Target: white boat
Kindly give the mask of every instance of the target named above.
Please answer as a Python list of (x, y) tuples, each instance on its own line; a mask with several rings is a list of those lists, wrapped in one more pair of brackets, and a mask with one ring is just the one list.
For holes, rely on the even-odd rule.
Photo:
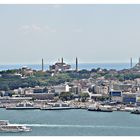
[(32, 102), (24, 101), (19, 103), (18, 103), (14, 106), (7, 106), (6, 109), (9, 110), (19, 110), (32, 109), (41, 109), (39, 107), (35, 107), (33, 103)]
[(136, 107), (125, 107), (125, 109), (124, 107), (125, 111), (131, 112), (136, 109), (134, 108)]
[(63, 110), (76, 109), (80, 109), (78, 107), (74, 107), (69, 105), (70, 104), (64, 103), (52, 103), (54, 104), (46, 105), (43, 106), (39, 109), (44, 110)]
[(138, 108), (133, 109), (133, 111), (131, 111), (131, 114), (140, 114), (140, 107), (136, 107)]
[(8, 120), (0, 120), (0, 132), (26, 132), (31, 131), (31, 128), (24, 126), (19, 125), (15, 124), (17, 125), (13, 124), (10, 124)]
[(108, 112), (112, 112), (113, 111), (112, 107), (108, 105), (103, 105), (105, 106), (100, 106), (101, 111)]
[(64, 110), (75, 109), (79, 109), (75, 107), (43, 107), (39, 109), (44, 110)]
[(9, 121), (7, 120), (0, 120), (0, 126), (3, 125), (8, 125), (9, 123)]
[(92, 111), (105, 112), (112, 112), (113, 110), (111, 106), (104, 105), (104, 106), (99, 104), (95, 104), (93, 105), (88, 107), (88, 111)]

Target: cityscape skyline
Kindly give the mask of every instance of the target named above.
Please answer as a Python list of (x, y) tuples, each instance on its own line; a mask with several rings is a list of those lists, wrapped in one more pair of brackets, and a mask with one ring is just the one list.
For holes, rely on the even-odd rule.
[[(68, 136), (66, 137), (75, 136), (91, 136), (140, 136), (140, 119), (138, 115), (140, 115), (140, 33), (140, 4), (133, 4), (135, 0), (129, 0), (129, 4), (124, 4), (127, 0), (122, 0), (119, 5), (119, 0), (94, 0), (93, 4), (87, 4), (83, 1), (68, 1), (73, 4), (66, 4), (68, 0), (53, 0), (51, 1), (47, 0), (43, 1), (34, 0), (34, 2), (24, 0), (24, 2), (19, 1), (6, 0), (0, 4), (0, 115), (0, 136), (44, 136), (57, 136)], [(117, 4), (110, 4), (111, 1)], [(89, 3), (90, 0), (85, 1)], [(77, 3), (82, 2), (82, 4)]]
[(80, 63), (126, 63), (130, 63), (130, 58), (132, 57), (134, 63), (136, 63), (139, 57), (139, 53), (140, 49), (139, 47), (140, 43), (139, 37), (140, 31), (139, 24), (140, 26), (140, 15), (138, 14), (140, 11), (140, 5), (95, 5), (97, 4), (89, 5), (47, 5), (0, 5), (0, 18), (1, 16), (0, 31), (1, 29), (0, 36), (1, 39), (0, 44), (1, 48), (0, 55), (0, 64), (39, 64), (42, 57), (45, 62), (43, 63), (52, 63), (56, 62), (58, 58), (64, 57), (65, 61), (69, 63), (74, 63), (77, 56)]

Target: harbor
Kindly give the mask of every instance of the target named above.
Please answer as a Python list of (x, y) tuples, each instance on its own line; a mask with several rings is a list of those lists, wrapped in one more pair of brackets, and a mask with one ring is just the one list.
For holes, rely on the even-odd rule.
[(9, 105), (11, 104), (5, 104), (1, 105), (1, 108), (3, 108), (7, 110), (47, 110), (45, 111), (50, 110), (69, 110), (74, 109), (72, 110), (80, 109), (90, 111), (107, 112), (120, 111), (125, 112), (123, 111), (127, 112), (131, 112), (136, 110), (140, 112), (140, 109), (137, 108), (140, 108), (136, 106), (124, 105), (125, 104), (113, 105), (104, 104), (101, 102), (94, 102), (96, 101), (90, 102), (83, 102), (85, 103), (80, 102), (76, 102), (72, 101), (68, 103), (60, 101), (58, 102), (52, 103), (48, 103), (44, 104), (44, 102), (42, 103), (37, 104), (33, 102), (24, 101), (16, 104)]

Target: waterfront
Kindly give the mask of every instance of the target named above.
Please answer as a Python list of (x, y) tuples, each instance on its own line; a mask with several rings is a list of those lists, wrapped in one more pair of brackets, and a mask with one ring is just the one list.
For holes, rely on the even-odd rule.
[(29, 132), (15, 133), (0, 133), (1, 136), (129, 136), (127, 135), (134, 136), (139, 136), (140, 134), (140, 125), (139, 127), (140, 119), (140, 115), (130, 114), (130, 112), (115, 112), (115, 111), (111, 113), (99, 112), (89, 112), (85, 110), (75, 110), (51, 111), (29, 110), (10, 110), (0, 109), (0, 120), (8, 120), (12, 123), (21, 124), (26, 124), (26, 125), (31, 127), (33, 131)]

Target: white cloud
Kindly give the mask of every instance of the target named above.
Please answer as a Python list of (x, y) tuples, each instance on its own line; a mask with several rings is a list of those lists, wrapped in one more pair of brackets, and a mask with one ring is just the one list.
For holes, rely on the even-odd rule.
[(51, 32), (54, 33), (57, 31), (54, 29), (52, 29)]
[(84, 31), (80, 28), (76, 28), (72, 30), (73, 32), (78, 33), (82, 33)]
[(44, 29), (49, 32), (53, 32), (52, 33), (56, 32), (56, 30), (51, 28), (52, 27), (46, 26), (45, 25)]
[(56, 32), (56, 30), (51, 28), (52, 27), (46, 26), (41, 26), (34, 24), (30, 24), (32, 25), (21, 25), (23, 26), (19, 27), (19, 31), (25, 34), (31, 33), (34, 32), (40, 33), (43, 32), (48, 32), (52, 33)]
[(43, 28), (37, 25), (32, 25), (30, 26), (32, 31), (39, 32), (43, 31)]
[(24, 25), (20, 27), (19, 30), (21, 32), (25, 33), (25, 34), (29, 32), (30, 26), (28, 25)]

